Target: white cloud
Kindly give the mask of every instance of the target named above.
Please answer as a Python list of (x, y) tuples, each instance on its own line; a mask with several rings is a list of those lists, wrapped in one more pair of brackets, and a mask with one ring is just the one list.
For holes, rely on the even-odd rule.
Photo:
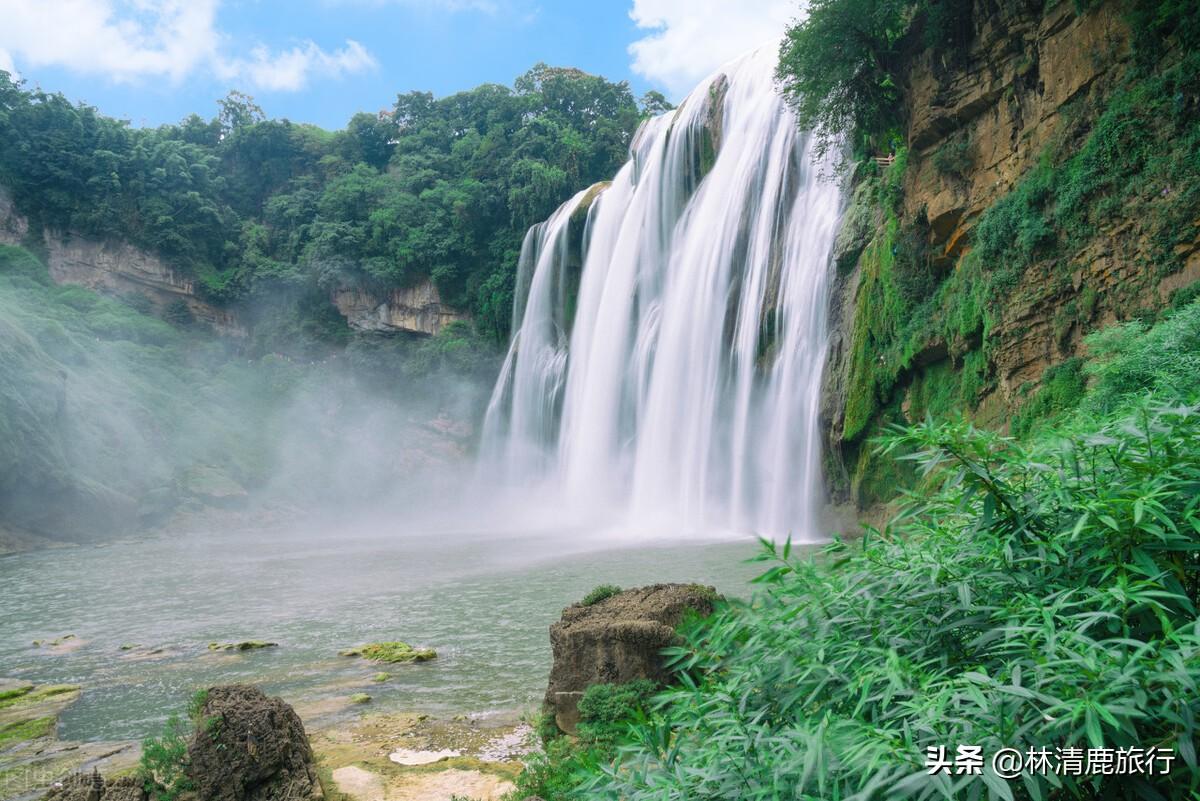
[(262, 45), (251, 50), (249, 57), (228, 54), (228, 39), (216, 25), (217, 0), (0, 0), (0, 68), (4, 55), (27, 70), (56, 65), (83, 74), (100, 75), (120, 84), (150, 79), (165, 79), (175, 84), (198, 73), (211, 74), (224, 80), (242, 82), (249, 87), (270, 90), (295, 90), (305, 86), (310, 76), (335, 77), (375, 67), (375, 60), (359, 43), (347, 40), (345, 47), (330, 54), (309, 40), (282, 52), (272, 52)]
[(347, 74), (352, 74), (376, 67), (377, 63), (373, 56), (358, 42), (348, 39), (345, 47), (332, 53), (325, 52), (311, 40), (280, 53), (273, 53), (263, 46), (254, 48), (249, 59), (237, 59), (218, 66), (218, 75), (234, 80), (242, 79), (259, 88), (274, 91), (294, 91), (304, 87), (313, 73), (319, 78), (335, 79)]
[(0, 49), (0, 71), (8, 72), (14, 80), (18, 80), (20, 76), (10, 55), (7, 51)]
[(633, 71), (665, 88), (675, 101), (681, 98), (700, 80), (727, 61), (757, 46), (781, 37), (788, 23), (800, 14), (798, 0), (633, 0), (630, 16), (638, 27), (654, 31), (629, 45)]

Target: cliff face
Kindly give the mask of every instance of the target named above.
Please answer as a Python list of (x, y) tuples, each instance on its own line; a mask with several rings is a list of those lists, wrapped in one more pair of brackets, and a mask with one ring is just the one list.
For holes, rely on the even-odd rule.
[[(56, 283), (79, 285), (110, 295), (140, 295), (146, 298), (161, 312), (181, 302), (193, 318), (206, 324), (222, 336), (246, 337), (246, 328), (230, 310), (216, 306), (197, 296), (193, 281), (182, 276), (157, 257), (121, 241), (106, 241), (74, 236), (52, 234), (46, 231), (42, 242), (50, 275)], [(29, 235), (28, 222), (16, 210), (7, 194), (0, 190), (0, 244), (24, 245)]]
[[(173, 269), (158, 257), (119, 240), (100, 240), (46, 231), (42, 244), (50, 274), (56, 283), (79, 285), (110, 295), (140, 295), (148, 299), (160, 314), (181, 302), (194, 319), (207, 325), (220, 335), (242, 338), (248, 335), (248, 325), (234, 310), (213, 304), (198, 295), (193, 281)], [(332, 293), (331, 300), (353, 330), (364, 332), (400, 332), (433, 335), (452, 322), (470, 319), (467, 315), (444, 304), (434, 283), (427, 279), (411, 287), (379, 294), (356, 288), (339, 288)], [(26, 245), (29, 235), (29, 223), (14, 207), (8, 195), (0, 188), (0, 244)]]
[[(868, 506), (885, 498), (865, 443), (884, 423), (919, 420), (932, 407), (937, 382), (953, 384), (954, 406), (983, 424), (1005, 429), (1049, 369), (1084, 353), (1083, 336), (1107, 325), (1162, 308), (1176, 290), (1200, 280), (1200, 212), (1192, 208), (1195, 225), (1171, 245), (1170, 259), (1156, 253), (1164, 238), (1147, 221), (1159, 207), (1175, 201), (1170, 184), (1148, 184), (1129, 198), (1110, 190), (1085, 197), (1088, 208), (1105, 210), (1083, 233), (1036, 229), (1028, 263), (970, 263), (966, 258), (981, 236), (980, 222), (997, 229), (998, 209), (1041, 203), (1053, 229), (1053, 211), (1056, 186), (1028, 189), (1032, 175), (1045, 182), (1069, 180), (1051, 171), (1087, 147), (1114, 94), (1134, 84), (1131, 36), (1119, 2), (1104, 2), (1083, 13), (1068, 1), (1046, 6), (1039, 0), (974, 0), (972, 41), (950, 58), (923, 51), (911, 59), (905, 91), (907, 118), (906, 143), (892, 168), (859, 170), (837, 250), (838, 273), (832, 300), (833, 342), (825, 379), (824, 412), (828, 427), (828, 470), (833, 498)], [(1020, 277), (1006, 285), (990, 284), (986, 316), (951, 336), (932, 326), (902, 344), (907, 315), (969, 305), (944, 296), (979, 288), (968, 267), (985, 277), (999, 270), (1014, 269)], [(932, 285), (932, 299), (907, 309), (893, 298), (904, 294), (894, 263), (910, 251), (920, 251), (920, 277)], [(900, 362), (881, 378), (883, 360)], [(1012, 224), (1013, 239), (1026, 236), (1026, 230)]]
[(332, 301), (353, 330), (368, 332), (404, 332), (434, 335), (450, 323), (468, 320), (467, 315), (444, 305), (435, 283), (427, 279), (411, 287), (393, 290), (383, 295), (356, 288), (338, 288), (332, 294)]

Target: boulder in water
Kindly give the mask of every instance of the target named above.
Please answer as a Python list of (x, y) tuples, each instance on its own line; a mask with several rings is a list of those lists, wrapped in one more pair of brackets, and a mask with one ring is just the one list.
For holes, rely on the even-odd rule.
[(292, 707), (279, 698), (268, 697), (256, 687), (245, 685), (228, 685), (209, 689), (200, 711), (200, 722), (188, 745), (189, 772), (199, 801), (265, 801), (269, 799), (290, 799), (296, 801), (314, 801), (324, 797), (313, 763), (313, 754), (301, 720)]
[(713, 587), (691, 584), (660, 584), (616, 593), (590, 605), (576, 604), (564, 610), (560, 621), (550, 627), (553, 661), (545, 702), (547, 711), (553, 714), (556, 725), (565, 732), (574, 733), (579, 717), (577, 705), (585, 690), (594, 684), (623, 684), (644, 678), (662, 684), (668, 682), (669, 674), (661, 655), (662, 650), (677, 643), (676, 628), (689, 612), (703, 616), (710, 615), (719, 596)]

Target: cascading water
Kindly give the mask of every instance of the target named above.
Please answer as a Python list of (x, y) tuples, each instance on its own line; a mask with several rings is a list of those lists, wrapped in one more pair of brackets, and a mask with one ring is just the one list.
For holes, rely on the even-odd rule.
[(814, 539), (820, 491), (819, 388), (826, 351), (827, 280), (841, 194), (774, 87), (775, 48), (767, 47), (734, 62), (702, 83), (675, 111), (645, 122), (634, 139), (630, 160), (612, 181), (579, 193), (526, 235), (520, 259), (512, 343), (488, 408), (481, 457), (485, 474), (514, 486), (542, 489), (585, 520), (617, 513), (633, 526), (673, 530), (748, 529), (767, 535)]

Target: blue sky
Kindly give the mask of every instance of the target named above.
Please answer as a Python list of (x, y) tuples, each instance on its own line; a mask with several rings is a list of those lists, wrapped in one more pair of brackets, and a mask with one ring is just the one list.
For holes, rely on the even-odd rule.
[(389, 108), (397, 93), (417, 89), (444, 95), (488, 82), (507, 84), (538, 61), (576, 67), (617, 80), (628, 80), (637, 94), (656, 88), (678, 101), (697, 80), (733, 56), (778, 35), (796, 12), (795, 0), (360, 0), (0, 0), (0, 66), (32, 84), (96, 106), (106, 113), (145, 126), (178, 121), (191, 112), (214, 116), (217, 99), (233, 88), (252, 94), (269, 115), (341, 128), (353, 113)]

